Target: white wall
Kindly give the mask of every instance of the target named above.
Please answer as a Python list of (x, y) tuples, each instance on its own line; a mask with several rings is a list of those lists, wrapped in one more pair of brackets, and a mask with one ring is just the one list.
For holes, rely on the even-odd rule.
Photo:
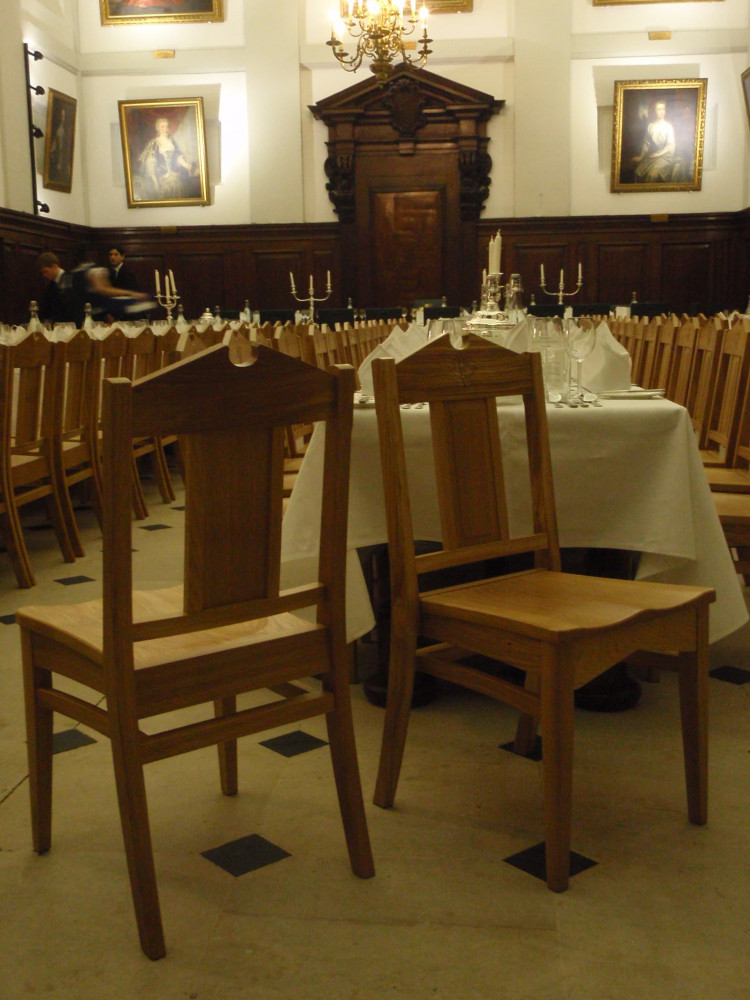
[[(102, 26), (96, 0), (2, 0), (4, 18), (0, 74), (0, 199), (3, 205), (30, 211), (28, 164), (8, 153), (22, 131), (17, 95), (24, 92), (22, 60), (9, 60), (22, 34), (46, 54), (33, 70), (41, 83), (78, 98), (77, 144), (72, 194), (40, 191), (54, 218), (94, 225), (134, 226), (316, 221), (336, 219), (325, 190), (326, 128), (312, 119), (308, 106), (367, 77), (368, 69), (345, 75), (325, 44), (330, 35), (329, 7), (337, 0), (225, 0), (226, 21), (214, 25)], [(744, 0), (593, 7), (591, 0), (475, 0), (473, 13), (432, 16), (427, 26), (434, 43), (428, 69), (507, 102), (487, 126), (494, 172), (485, 217), (737, 211), (750, 203), (749, 133), (739, 78), (750, 59), (750, 5)], [(708, 78), (707, 148), (702, 192), (611, 194), (607, 142), (614, 79), (646, 78), (694, 74)], [(118, 132), (117, 100), (201, 95), (205, 98), (212, 204), (205, 207), (127, 209)], [(648, 42), (648, 30), (672, 29), (670, 41)], [(45, 117), (45, 97), (34, 101), (38, 117)], [(156, 58), (155, 52), (172, 49), (172, 59)]]

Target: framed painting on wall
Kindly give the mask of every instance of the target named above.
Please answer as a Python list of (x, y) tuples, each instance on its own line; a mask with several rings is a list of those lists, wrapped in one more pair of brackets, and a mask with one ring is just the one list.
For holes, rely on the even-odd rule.
[(77, 104), (77, 100), (49, 87), (45, 135), (43, 178), (43, 186), (48, 189), (70, 193), (72, 188), (72, 178)]
[(703, 158), (707, 79), (681, 80), (615, 81), (613, 143), (611, 177), (612, 192), (691, 191), (701, 190)]
[(750, 67), (743, 72), (741, 77), (744, 97), (748, 118), (748, 122), (750, 125)]
[(195, 23), (217, 22), (224, 20), (223, 7), (224, 0), (99, 0), (101, 21), (101, 25), (136, 24)]
[(202, 97), (179, 99), (159, 99), (118, 102), (128, 204), (132, 208), (199, 205), (209, 204), (209, 193)]

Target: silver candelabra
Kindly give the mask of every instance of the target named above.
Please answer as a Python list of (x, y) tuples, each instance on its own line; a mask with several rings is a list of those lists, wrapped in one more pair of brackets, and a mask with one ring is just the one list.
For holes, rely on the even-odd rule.
[(315, 296), (313, 277), (314, 276), (310, 275), (309, 282), (309, 287), (307, 296), (299, 296), (297, 293), (293, 273), (290, 271), (291, 294), (296, 301), (300, 303), (306, 303), (305, 321), (311, 323), (315, 321), (315, 304), (327, 301), (330, 297), (332, 289), (331, 283), (330, 270), (327, 273), (326, 295), (319, 297)]
[(564, 275), (564, 269), (561, 268), (559, 282), (557, 290), (550, 291), (546, 288), (544, 265), (542, 264), (540, 268), (540, 286), (542, 290), (546, 294), (553, 296), (557, 295), (557, 304), (562, 305), (565, 297), (571, 297), (577, 294), (582, 286), (582, 270), (581, 265), (579, 262), (576, 287), (573, 291), (567, 292), (564, 291), (565, 282)]
[(159, 305), (166, 309), (167, 313), (167, 321), (168, 325), (172, 326), (172, 311), (181, 297), (176, 292), (176, 288), (172, 270), (165, 272), (164, 281), (164, 293), (161, 289), (161, 283), (159, 272), (155, 270), (155, 298)]

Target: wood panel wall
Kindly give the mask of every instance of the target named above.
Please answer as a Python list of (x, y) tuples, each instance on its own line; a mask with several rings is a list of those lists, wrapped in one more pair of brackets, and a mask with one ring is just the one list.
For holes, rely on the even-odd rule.
[[(343, 266), (339, 224), (254, 225), (96, 230), (0, 209), (0, 322), (26, 322), (29, 301), (39, 297), (43, 284), (36, 267), (37, 254), (48, 249), (59, 253), (64, 267), (73, 266), (76, 247), (84, 242), (94, 247), (102, 264), (111, 243), (121, 244), (144, 289), (153, 289), (153, 270), (173, 270), (188, 318), (200, 315), (205, 308), (241, 309), (248, 298), (253, 308), (291, 308), (289, 272), (293, 271), (298, 289), (307, 289), (311, 273), (317, 289), (322, 289), (330, 269), (334, 292), (328, 305), (345, 306), (351, 291), (342, 287)], [(665, 302), (676, 312), (713, 312), (721, 308), (745, 309), (750, 293), (750, 210), (739, 213), (682, 215), (665, 217), (630, 216), (480, 220), (477, 233), (478, 273), (485, 264), (489, 239), (499, 227), (503, 238), (502, 271), (522, 274), (525, 302), (534, 292), (537, 302), (554, 301), (539, 290), (539, 266), (544, 264), (548, 282), (555, 284), (563, 267), (568, 290), (574, 285), (578, 261), (582, 263), (584, 283), (576, 301), (613, 304), (629, 302), (633, 291), (641, 302)], [(460, 304), (468, 305), (479, 296), (480, 273), (459, 290)], [(376, 305), (411, 305), (385, 302)]]

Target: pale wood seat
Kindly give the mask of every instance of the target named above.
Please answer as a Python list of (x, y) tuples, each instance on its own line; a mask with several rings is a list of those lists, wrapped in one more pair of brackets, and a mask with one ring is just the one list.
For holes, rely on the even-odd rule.
[[(104, 469), (103, 599), (80, 605), (29, 607), (17, 611), (23, 657), (34, 850), (42, 854), (51, 847), (52, 729), (54, 711), (84, 724), (111, 740), (120, 814), (141, 947), (152, 960), (164, 956), (165, 948), (150, 833), (143, 769), (147, 763), (211, 745), (218, 746), (221, 788), (226, 796), (237, 793), (237, 738), (324, 715), (351, 868), (362, 878), (374, 873), (362, 796), (351, 714), (344, 608), (348, 488), (352, 414), (353, 372), (343, 368), (327, 374), (261, 346), (252, 365), (232, 366), (227, 346), (219, 345), (134, 383), (119, 378), (103, 385)], [(133, 437), (179, 433), (185, 462), (185, 550), (183, 583), (158, 591), (133, 590), (130, 490)], [(318, 581), (286, 591), (280, 589), (280, 569), (284, 427), (299, 416), (323, 422), (326, 427)], [(193, 711), (153, 723), (156, 716), (203, 704), (209, 709), (200, 720)], [(315, 610), (311, 620), (295, 613), (306, 607)], [(238, 704), (238, 695), (253, 691), (251, 702)], [(77, 682), (72, 695), (67, 679)], [(140, 725), (149, 718), (148, 733)]]
[(723, 333), (713, 392), (713, 399), (707, 415), (700, 445), (702, 461), (710, 474), (710, 467), (726, 467), (733, 462), (741, 412), (744, 407), (748, 384), (748, 374), (750, 370), (750, 322), (743, 320), (737, 322)]
[[(639, 650), (651, 650), (679, 673), (688, 814), (694, 824), (707, 822), (707, 759), (708, 612), (715, 595), (711, 589), (589, 577), (561, 573), (543, 382), (539, 354), (515, 354), (472, 334), (457, 351), (447, 337), (439, 338), (396, 365), (392, 359), (376, 359), (373, 368), (391, 567), (391, 639), (387, 706), (374, 802), (387, 808), (394, 802), (402, 761), (416, 669), (514, 705), (521, 713), (515, 746), (520, 753), (529, 752), (538, 720), (542, 734), (547, 886), (564, 891), (569, 882), (573, 751), (574, 690)], [(443, 542), (442, 551), (415, 556), (402, 425), (402, 404), (428, 401)], [(523, 397), (529, 458), (530, 534), (510, 533), (497, 408), (497, 396)], [(420, 592), (421, 574), (472, 566), (479, 579)], [(525, 671), (525, 683), (515, 683), (507, 670), (482, 669), (482, 656)], [(514, 480), (513, 491), (526, 487)]]

